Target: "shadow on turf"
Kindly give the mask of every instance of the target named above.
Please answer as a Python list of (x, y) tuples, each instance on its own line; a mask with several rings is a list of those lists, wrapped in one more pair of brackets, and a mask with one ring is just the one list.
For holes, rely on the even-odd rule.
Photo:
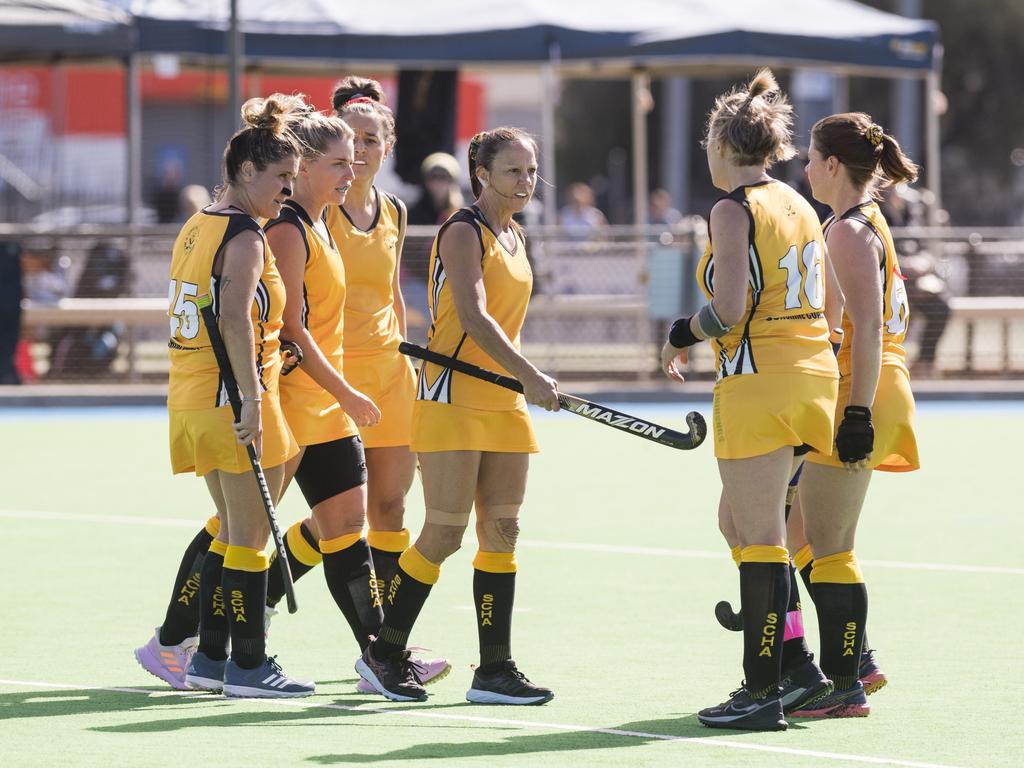
[[(406, 759), (449, 759), (463, 757), (496, 757), (508, 755), (632, 747), (666, 740), (654, 735), (699, 739), (727, 736), (731, 738), (753, 735), (750, 731), (711, 729), (700, 724), (694, 713), (677, 717), (633, 722), (607, 728), (630, 733), (604, 733), (587, 730), (515, 735), (483, 741), (459, 743), (432, 743), (416, 745), (388, 752), (372, 754), (360, 753), (318, 755), (309, 757), (306, 761), (324, 765), (372, 763)], [(790, 723), (790, 729), (804, 729), (802, 725)], [(538, 730), (545, 727), (543, 722), (536, 722)], [(487, 731), (494, 731), (493, 726), (487, 725)]]
[[(172, 707), (183, 704), (195, 704), (199, 696), (169, 694), (167, 687), (133, 687), (136, 692), (87, 689), (77, 689), (39, 690), (0, 694), (0, 720), (7, 720), (40, 717), (52, 717), (120, 711), (141, 711)], [(140, 692), (151, 691), (153, 695), (145, 696)]]

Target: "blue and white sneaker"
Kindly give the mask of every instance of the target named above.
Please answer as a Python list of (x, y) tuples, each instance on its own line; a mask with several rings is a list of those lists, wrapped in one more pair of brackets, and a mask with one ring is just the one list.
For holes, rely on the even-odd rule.
[(303, 697), (311, 695), (315, 692), (315, 684), (311, 681), (298, 680), (290, 677), (285, 673), (274, 657), (267, 657), (259, 667), (252, 669), (242, 669), (230, 658), (225, 665), (223, 690), (224, 696), (246, 698), (280, 698)]
[(205, 653), (197, 651), (192, 657), (185, 675), (185, 685), (190, 689), (219, 693), (223, 689), (226, 660), (214, 660), (208, 657)]

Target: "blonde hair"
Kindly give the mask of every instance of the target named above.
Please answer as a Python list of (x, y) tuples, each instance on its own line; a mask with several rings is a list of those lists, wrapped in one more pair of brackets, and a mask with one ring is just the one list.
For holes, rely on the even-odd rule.
[(746, 87), (737, 87), (717, 98), (708, 118), (704, 143), (720, 142), (729, 149), (731, 162), (740, 166), (769, 165), (789, 159), (797, 154), (792, 144), (793, 109), (786, 96), (782, 93), (772, 72), (765, 68), (758, 71)]
[(290, 156), (301, 156), (301, 147), (291, 128), (300, 115), (304, 114), (306, 106), (301, 97), (275, 93), (267, 97), (248, 99), (241, 108), (241, 116), (245, 126), (232, 136), (224, 150), (224, 186), (236, 184), (241, 166), (247, 161), (251, 162), (259, 172), (269, 165)]
[(303, 159), (310, 159), (322, 155), (332, 141), (350, 139), (354, 138), (354, 132), (342, 119), (336, 116), (328, 116), (316, 111), (313, 105), (304, 105), (304, 111), (296, 117), (291, 127), (293, 133), (299, 142)]

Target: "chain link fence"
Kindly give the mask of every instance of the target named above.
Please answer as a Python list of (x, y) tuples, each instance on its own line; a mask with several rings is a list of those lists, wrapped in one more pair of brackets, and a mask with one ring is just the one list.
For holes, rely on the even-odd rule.
[[(658, 377), (658, 351), (673, 318), (697, 310), (702, 300), (694, 273), (706, 240), (706, 224), (695, 216), (672, 228), (609, 227), (586, 239), (557, 228), (531, 227), (527, 242), (536, 287), (523, 333), (523, 351), (542, 369), (564, 380), (634, 380)], [(163, 381), (167, 375), (166, 322), (167, 269), (177, 226), (100, 226), (50, 232), (18, 225), (0, 225), (0, 241), (20, 245), (24, 290), (20, 366), (24, 381)], [(909, 357), (917, 377), (1020, 377), (1024, 372), (1024, 229), (909, 228), (893, 230), (912, 310), (908, 344)], [(426, 275), (434, 227), (414, 227), (409, 230), (402, 262), (402, 285), (409, 312), (409, 339), (423, 343), (428, 329)], [(713, 362), (708, 345), (699, 345), (692, 356), (690, 378), (712, 378)]]

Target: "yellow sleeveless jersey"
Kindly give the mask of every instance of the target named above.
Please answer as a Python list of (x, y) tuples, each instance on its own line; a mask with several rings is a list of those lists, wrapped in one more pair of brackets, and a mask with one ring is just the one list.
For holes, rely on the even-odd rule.
[[(828, 341), (828, 328), (823, 312), (825, 298), (823, 233), (813, 209), (797, 192), (784, 183), (773, 180), (740, 187), (725, 197), (740, 203), (746, 211), (750, 222), (749, 245), (749, 289), (744, 317), (725, 335), (713, 341), (718, 379), (744, 374), (801, 372), (836, 378), (837, 372), (835, 358)], [(711, 238), (698, 267), (698, 281), (709, 300), (714, 294), (714, 252)]]
[[(867, 226), (873, 233), (882, 247), (883, 256), (879, 264), (883, 292), (882, 365), (895, 365), (906, 367), (906, 352), (902, 345), (907, 332), (910, 310), (905, 287), (905, 280), (900, 271), (894, 243), (886, 221), (878, 205), (873, 201), (866, 201), (845, 212), (838, 218), (855, 220)], [(854, 330), (849, 318), (844, 311), (842, 322), (844, 335), (838, 358), (840, 371), (844, 376), (849, 375), (851, 368), (851, 355)], [(836, 220), (834, 216), (825, 221), (825, 237)]]
[(280, 361), (279, 336), (285, 299), (285, 291), (273, 257), (258, 223), (247, 214), (231, 211), (201, 211), (186, 221), (173, 246), (168, 297), (170, 371), (168, 397), (168, 407), (173, 410), (194, 410), (218, 407), (227, 404), (228, 400), (206, 329), (199, 313), (195, 297), (208, 293), (212, 297), (214, 312), (219, 315), (219, 275), (213, 274), (214, 261), (230, 240), (244, 231), (251, 230), (259, 233), (264, 243), (264, 266), (253, 301), (251, 314), (254, 332), (257, 370), (263, 391), (277, 384), (270, 378), (277, 375), (277, 365)]
[[(442, 226), (434, 241), (429, 264), (428, 303), (431, 319), (427, 345), (429, 349), (508, 376), (507, 371), (485, 352), (463, 329), (459, 321), (447, 277), (440, 244), (446, 228), (456, 222), (468, 223), (476, 230), (482, 251), (481, 262), (488, 314), (494, 319), (518, 350), (520, 343), (520, 335), (532, 290), (533, 278), (522, 236), (517, 231), (515, 252), (511, 252), (501, 244), (478, 208), (474, 206), (458, 210)], [(526, 405), (523, 396), (497, 386), (431, 363), (424, 363), (419, 374), (417, 398), (476, 409), (498, 411), (511, 410)]]
[[(315, 231), (313, 222), (308, 213), (294, 201), (286, 201), (278, 217), (266, 225), (267, 230), (286, 222), (293, 224), (303, 237), (306, 250), (306, 264), (303, 278), (302, 307), (302, 322), (326, 358), (340, 374), (343, 370), (344, 315), (343, 310), (346, 300), (346, 274), (344, 264), (332, 237), (327, 241)], [(299, 367), (281, 381), (281, 389), (298, 388), (316, 391), (324, 389)]]
[(394, 304), (393, 280), (398, 261), (397, 244), (405, 224), (397, 198), (374, 189), (377, 205), (377, 212), (368, 230), (362, 230), (353, 223), (342, 206), (329, 206), (326, 221), (343, 259), (347, 286), (344, 310), (345, 356), (348, 360), (375, 355), (386, 350), (395, 352), (402, 339), (400, 327)]

